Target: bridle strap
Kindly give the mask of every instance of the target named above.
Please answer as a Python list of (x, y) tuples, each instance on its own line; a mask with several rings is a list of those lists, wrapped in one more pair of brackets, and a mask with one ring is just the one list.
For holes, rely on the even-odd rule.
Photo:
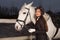
[(22, 27), (22, 25), (17, 21), (23, 22), (25, 27), (26, 20), (28, 16), (28, 14), (30, 15), (30, 19), (32, 22), (31, 17), (30, 13), (29, 13), (30, 9), (26, 8), (24, 8), (28, 10), (28, 12), (25, 19), (23, 20), (25, 21), (17, 19), (16, 21), (21, 25), (21, 29)]
[(17, 19), (16, 21), (18, 21), (25, 22), (22, 20)]
[(30, 15), (30, 19), (32, 22), (31, 17), (30, 12), (29, 14), (30, 9), (26, 8), (24, 8), (28, 10), (28, 13), (26, 13)]

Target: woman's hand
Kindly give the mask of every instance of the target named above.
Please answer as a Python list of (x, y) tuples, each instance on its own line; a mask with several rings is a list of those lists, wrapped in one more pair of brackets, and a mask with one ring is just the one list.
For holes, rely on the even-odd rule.
[(27, 31), (30, 33), (32, 33), (36, 31), (36, 30), (31, 28)]

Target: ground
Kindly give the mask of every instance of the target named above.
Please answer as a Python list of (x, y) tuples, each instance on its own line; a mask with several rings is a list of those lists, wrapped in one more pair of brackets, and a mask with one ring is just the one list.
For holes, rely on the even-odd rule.
[[(0, 20), (0, 40), (24, 40), (32, 38), (28, 36), (30, 35), (27, 31), (25, 32), (17, 32), (14, 28), (15, 23), (13, 22), (14, 23), (3, 23), (7, 21), (3, 20), (5, 21)], [(56, 40), (60, 40), (60, 39), (56, 39)], [(11, 22), (11, 20), (9, 21)], [(2, 22), (2, 23), (1, 24), (1, 22)]]

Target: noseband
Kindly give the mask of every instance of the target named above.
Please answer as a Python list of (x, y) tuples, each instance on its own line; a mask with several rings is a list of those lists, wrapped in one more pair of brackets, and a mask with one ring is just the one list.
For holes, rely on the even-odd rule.
[(16, 21), (17, 21), (19, 25), (21, 25), (21, 29), (22, 27), (23, 26), (19, 23), (19, 21), (24, 23), (24, 27), (25, 26), (26, 20), (28, 16), (29, 15), (30, 15), (30, 19), (32, 22), (31, 17), (30, 12), (29, 14), (30, 9), (26, 8), (24, 8), (28, 10), (27, 14), (24, 20), (17, 19)]

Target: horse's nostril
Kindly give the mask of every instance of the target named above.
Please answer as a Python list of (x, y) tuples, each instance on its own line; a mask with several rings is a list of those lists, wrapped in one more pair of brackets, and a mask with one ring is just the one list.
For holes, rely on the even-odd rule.
[(19, 31), (19, 30), (17, 25), (15, 29), (17, 30), (15, 31)]
[(18, 26), (15, 28), (18, 29)]

